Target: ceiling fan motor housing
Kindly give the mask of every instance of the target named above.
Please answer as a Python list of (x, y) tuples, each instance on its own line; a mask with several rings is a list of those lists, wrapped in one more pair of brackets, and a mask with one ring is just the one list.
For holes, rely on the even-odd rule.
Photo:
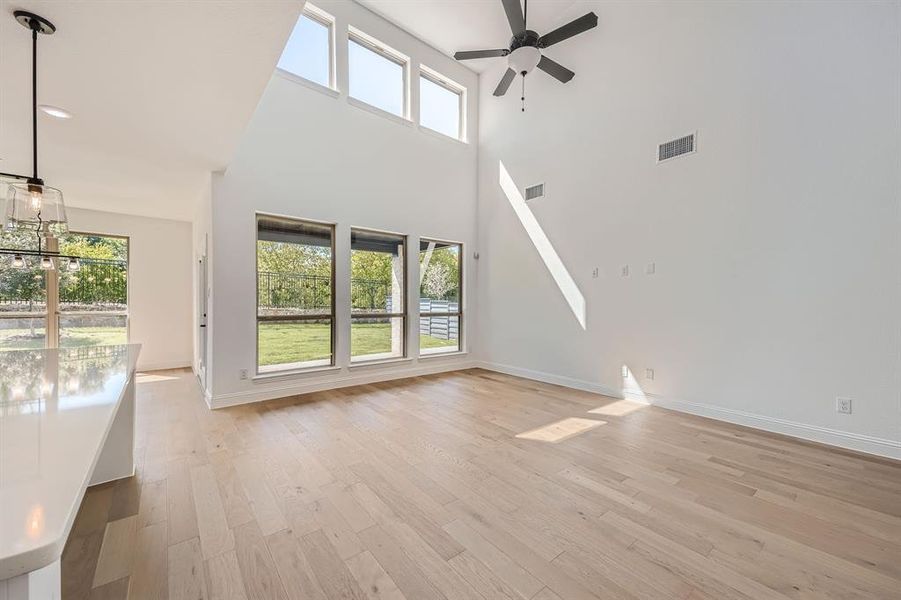
[(510, 50), (512, 51), (520, 47), (527, 46), (538, 47), (540, 37), (538, 33), (532, 30), (525, 30), (513, 36), (510, 43)]

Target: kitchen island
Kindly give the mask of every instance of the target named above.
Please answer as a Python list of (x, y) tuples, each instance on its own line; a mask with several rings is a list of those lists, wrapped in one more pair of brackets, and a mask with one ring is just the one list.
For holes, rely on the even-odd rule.
[(122, 345), (0, 352), (0, 600), (60, 600), (60, 558), (87, 486), (132, 476), (134, 472), (135, 368), (141, 345)]

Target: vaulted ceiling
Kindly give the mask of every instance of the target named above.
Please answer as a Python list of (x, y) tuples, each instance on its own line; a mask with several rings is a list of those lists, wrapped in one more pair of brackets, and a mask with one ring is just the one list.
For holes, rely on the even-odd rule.
[(62, 189), (69, 205), (126, 213), (189, 220), (210, 171), (225, 169), (266, 85), (303, 4), (302, 0), (131, 2), (0, 0), (0, 172), (31, 173), (31, 138), (30, 33), (14, 20), (12, 10), (25, 9), (46, 17), (57, 26), (56, 34), (39, 38), (39, 102), (59, 106), (73, 113), (73, 119), (61, 120), (39, 113), (40, 167), (47, 184)]

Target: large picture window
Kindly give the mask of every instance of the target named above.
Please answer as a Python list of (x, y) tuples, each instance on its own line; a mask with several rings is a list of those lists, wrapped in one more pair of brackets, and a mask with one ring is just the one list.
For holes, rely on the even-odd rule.
[(259, 373), (334, 365), (334, 225), (263, 215), (257, 215), (257, 369)]
[(462, 244), (422, 238), (420, 242), (420, 304), (419, 308), (420, 354), (424, 356), (458, 351), (462, 350)]
[[(25, 268), (15, 268), (8, 264), (0, 265), (0, 350), (94, 346), (128, 343), (128, 238), (82, 233), (69, 233), (57, 239), (47, 240), (45, 248), (79, 258), (79, 270), (72, 271), (55, 258), (53, 269), (40, 269), (37, 260), (27, 257)], [(4, 232), (0, 238), (0, 245), (6, 248), (37, 250), (37, 238), (31, 233)]]
[(351, 362), (397, 358), (405, 356), (406, 318), (406, 289), (405, 284), (406, 262), (406, 236), (359, 229), (351, 229)]

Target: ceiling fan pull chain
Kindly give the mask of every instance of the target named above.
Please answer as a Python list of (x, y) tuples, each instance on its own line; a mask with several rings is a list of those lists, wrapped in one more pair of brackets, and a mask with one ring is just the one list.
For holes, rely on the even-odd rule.
[(522, 92), (521, 99), (522, 105), (521, 112), (525, 112), (525, 73), (523, 73), (522, 80)]

